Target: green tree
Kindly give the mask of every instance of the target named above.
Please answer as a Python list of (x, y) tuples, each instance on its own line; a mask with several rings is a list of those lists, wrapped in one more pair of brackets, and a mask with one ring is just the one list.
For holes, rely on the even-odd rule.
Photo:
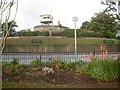
[[(118, 29), (117, 30), (117, 26), (116, 17), (114, 15), (107, 12), (98, 12), (100, 13), (96, 13), (95, 16), (91, 17), (91, 21), (89, 22), (87, 21), (83, 22), (83, 23), (80, 29), (81, 29), (81, 32), (83, 32), (83, 30), (85, 35), (85, 30), (89, 35), (89, 36), (93, 36), (91, 35), (88, 33), (92, 31), (93, 31), (93, 32), (98, 34), (98, 35), (98, 37), (101, 37), (102, 36), (106, 38), (114, 38)], [(97, 36), (97, 35), (92, 35), (95, 36)], [(93, 34), (92, 32), (91, 34)]]
[(84, 22), (83, 22), (81, 27), (80, 27), (83, 31), (83, 29), (86, 30), (84, 29), (88, 30), (89, 30), (89, 28), (90, 24), (89, 26), (90, 22), (86, 21)]
[[(16, 31), (15, 32), (15, 27), (19, 27), (18, 26), (14, 20), (13, 20), (9, 22), (8, 23), (8, 29), (9, 31), (8, 36), (14, 36)], [(4, 29), (5, 26), (6, 28), (6, 24), (4, 22), (2, 25), (2, 29)], [(3, 32), (6, 33), (6, 31)]]
[(96, 14), (96, 16), (91, 18), (90, 29), (94, 31), (95, 32), (99, 32), (105, 36), (103, 37), (109, 38), (113, 38), (115, 36), (117, 29), (117, 24), (115, 20), (117, 19), (112, 15), (114, 14), (106, 13), (99, 12), (101, 13)]

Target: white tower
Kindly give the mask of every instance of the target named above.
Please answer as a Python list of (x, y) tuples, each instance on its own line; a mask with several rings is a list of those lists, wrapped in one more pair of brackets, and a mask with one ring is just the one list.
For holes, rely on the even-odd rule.
[(49, 14), (43, 14), (45, 15), (40, 15), (41, 19), (40, 22), (43, 24), (49, 24), (53, 23), (53, 17)]
[(49, 14), (42, 14), (44, 15), (40, 15), (40, 19), (41, 17), (40, 22), (41, 23), (43, 24), (41, 25), (47, 25), (49, 30), (49, 35), (51, 36), (52, 35), (51, 31), (52, 32), (50, 28), (49, 27), (50, 24), (52, 24), (52, 30), (53, 28), (53, 17)]

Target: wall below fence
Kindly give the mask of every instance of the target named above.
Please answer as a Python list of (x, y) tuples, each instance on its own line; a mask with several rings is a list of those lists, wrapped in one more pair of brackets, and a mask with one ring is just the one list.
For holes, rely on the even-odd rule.
[[(30, 45), (26, 46), (28, 45), (19, 46), (21, 45), (10, 45), (6, 46), (6, 47), (4, 51), (5, 52), (74, 52), (74, 45), (39, 45), (41, 46), (37, 45), (33, 45), (35, 46)], [(101, 51), (100, 45), (78, 45), (77, 48), (77, 52), (88, 52), (92, 51), (93, 52), (97, 52)], [(111, 52), (116, 52), (120, 51), (119, 46), (119, 45), (112, 44), (110, 45), (104, 45), (106, 44), (102, 45), (103, 49), (103, 50), (107, 50)]]

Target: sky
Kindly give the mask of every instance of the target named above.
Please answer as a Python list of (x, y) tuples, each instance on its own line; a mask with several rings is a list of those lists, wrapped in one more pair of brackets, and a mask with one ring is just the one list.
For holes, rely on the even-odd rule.
[(25, 29), (32, 29), (37, 25), (41, 25), (40, 20), (40, 15), (45, 14), (51, 14), (53, 17), (53, 24), (56, 25), (58, 24), (58, 19), (62, 25), (70, 28), (74, 28), (74, 23), (71, 18), (75, 16), (79, 18), (79, 21), (77, 23), (77, 28), (80, 28), (83, 22), (85, 21), (89, 21), (94, 15), (96, 13), (100, 12), (104, 7), (105, 6), (101, 5), (101, 0), (19, 0), (19, 4), (18, 9), (17, 16), (15, 20), (16, 21), (18, 26), (20, 26), (16, 29), (19, 31)]

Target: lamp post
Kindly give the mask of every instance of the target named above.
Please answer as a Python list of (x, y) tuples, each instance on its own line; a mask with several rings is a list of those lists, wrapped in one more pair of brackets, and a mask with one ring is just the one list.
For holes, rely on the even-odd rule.
[(75, 61), (77, 58), (77, 46), (76, 33), (76, 22), (78, 21), (78, 17), (73, 17), (74, 25), (75, 31), (74, 31), (75, 43)]

